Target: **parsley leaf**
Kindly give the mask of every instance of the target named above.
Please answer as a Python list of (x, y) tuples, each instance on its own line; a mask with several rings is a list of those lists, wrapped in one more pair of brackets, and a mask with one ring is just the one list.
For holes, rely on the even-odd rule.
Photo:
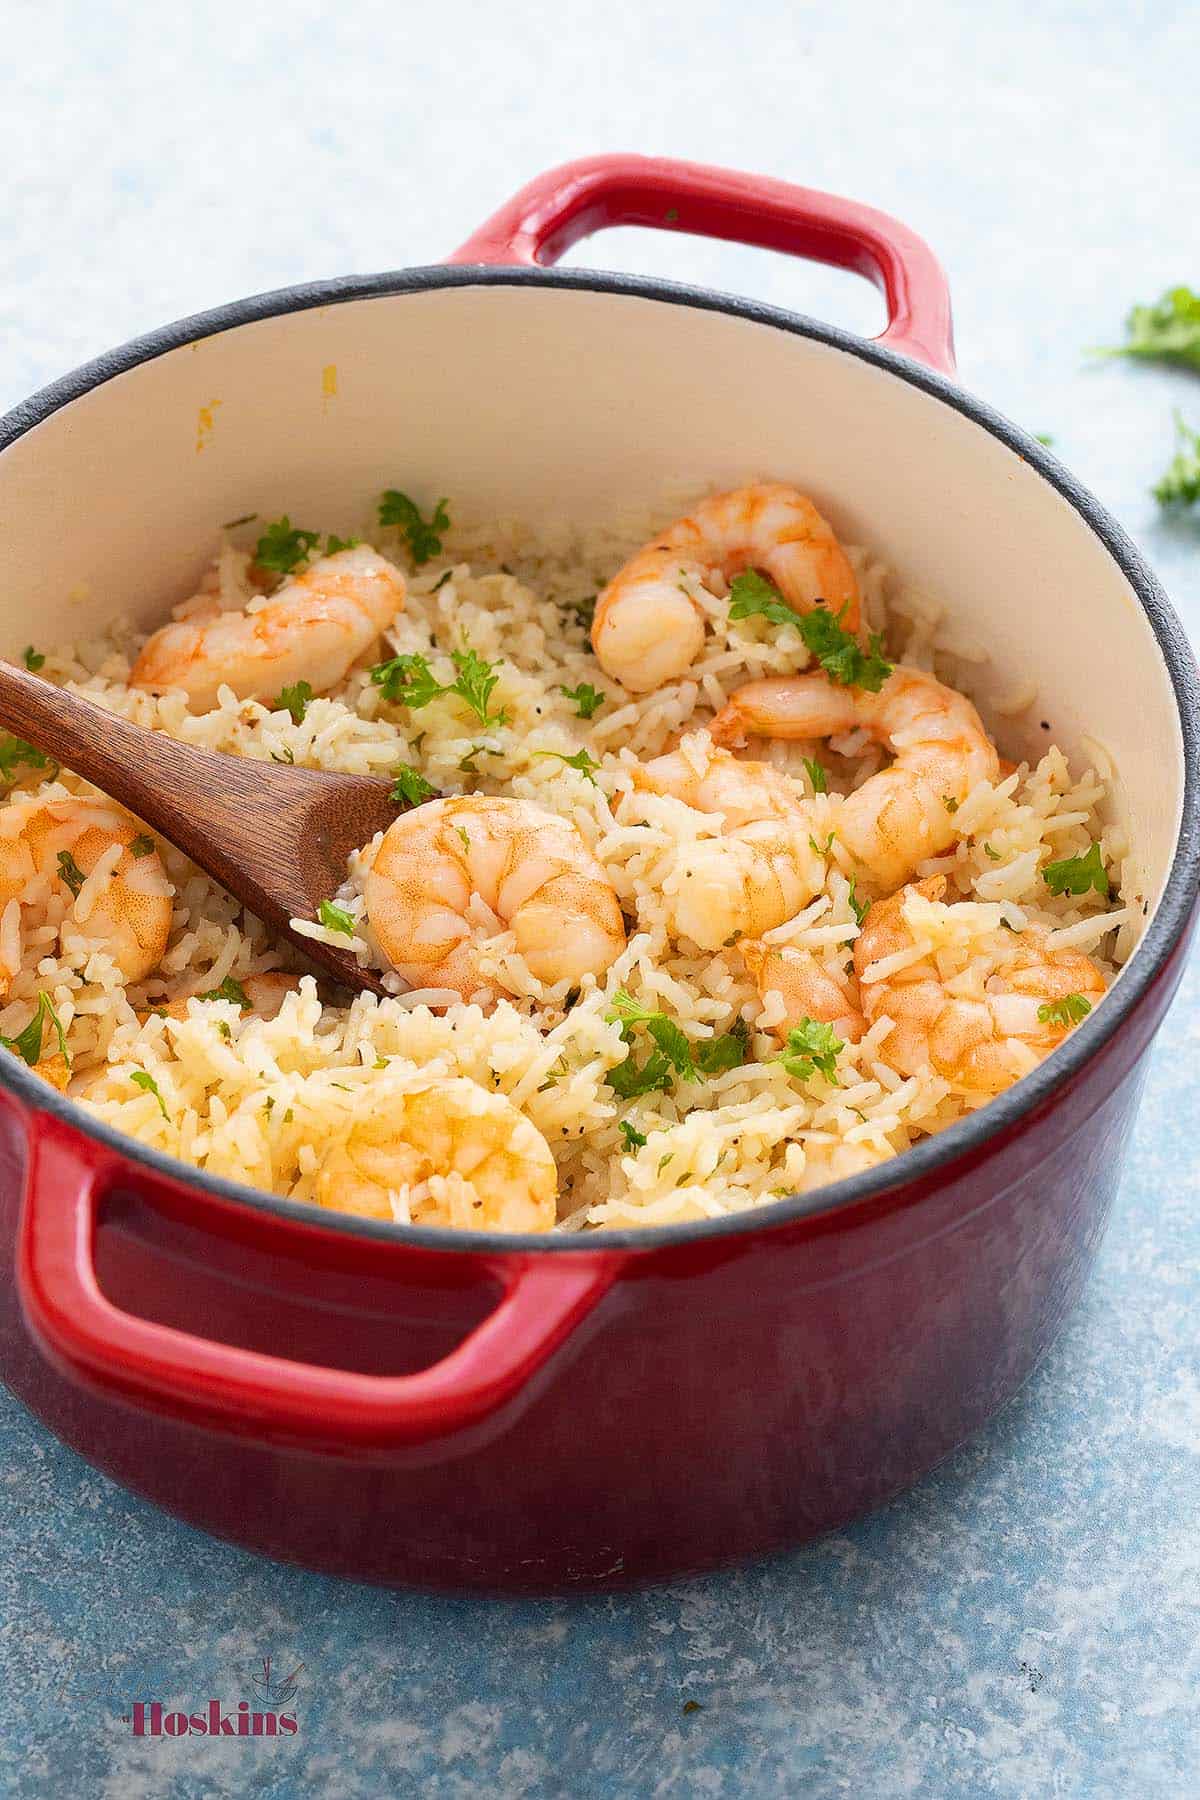
[(348, 912), (327, 900), (321, 900), (318, 909), (318, 919), (321, 924), (332, 931), (348, 935), (354, 935), (355, 922)]
[(590, 720), (607, 699), (607, 695), (589, 684), (581, 684), (574, 688), (561, 687), (560, 692), (576, 704), (578, 716)]
[(848, 903), (855, 917), (856, 923), (861, 926), (870, 908), (870, 901), (863, 902), (858, 899), (856, 891), (856, 882), (852, 880), (850, 884), (848, 895)]
[(258, 540), (255, 549), (255, 560), (259, 567), (284, 575), (288, 574), (307, 558), (319, 542), (319, 533), (292, 527), (289, 516), (285, 515), (268, 525), (265, 532)]
[(44, 1027), (48, 1018), (57, 1037), (59, 1051), (70, 1068), (71, 1061), (62, 1024), (48, 994), (43, 991), (38, 994), (37, 1006), (31, 1019), (21, 1032), (11, 1038), (0, 1033), (0, 1044), (17, 1053), (31, 1067), (36, 1065), (41, 1057), (44, 1039)]
[(734, 621), (761, 616), (773, 622), (800, 630), (801, 616), (786, 602), (778, 589), (755, 570), (751, 569), (736, 575), (730, 585), (729, 619)]
[(716, 1075), (741, 1066), (745, 1062), (748, 1037), (748, 1028), (740, 1017), (726, 1034), (700, 1043), (695, 1047), (695, 1062), (698, 1070), (705, 1075)]
[(389, 489), (382, 494), (379, 504), (379, 521), (382, 526), (397, 525), (405, 536), (414, 565), (420, 566), (439, 554), (443, 547), (441, 533), (449, 529), (451, 520), (445, 510), (446, 501), (444, 497), (438, 501), (428, 522), (424, 520), (415, 502), (401, 490)]
[(444, 692), (457, 694), (469, 706), (483, 726), (502, 725), (508, 722), (503, 710), (494, 715), (489, 712), (488, 703), (499, 678), (495, 671), (502, 665), (485, 661), (468, 645), (464, 650), (451, 652), (451, 659), (457, 672), (457, 679)]
[(808, 612), (801, 615), (788, 606), (778, 589), (753, 569), (736, 576), (730, 586), (729, 619), (735, 620), (758, 616), (796, 628), (807, 648), (833, 682), (878, 693), (893, 668), (884, 654), (880, 635), (872, 634), (866, 652), (851, 633), (841, 627), (841, 613), (835, 617), (821, 602)]
[(1161, 506), (1190, 506), (1200, 502), (1200, 432), (1190, 428), (1177, 410), (1175, 416), (1177, 443), (1175, 455), (1160, 480), (1151, 491)]
[(624, 1141), (624, 1147), (626, 1151), (632, 1151), (646, 1145), (647, 1137), (636, 1129), (629, 1121), (621, 1120), (618, 1127)]
[(308, 681), (302, 680), (294, 684), (283, 688), (272, 704), (273, 710), (288, 711), (296, 724), (302, 723), (313, 696), (313, 690)]
[(394, 782), (390, 798), (399, 805), (415, 806), (435, 795), (436, 790), (419, 771), (410, 765), (401, 763), (393, 770)]
[(231, 1000), (244, 1010), (249, 1010), (250, 1002), (244, 987), (233, 977), (227, 976), (219, 986), (196, 996), (203, 1001)]
[(426, 656), (416, 653), (400, 655), (372, 667), (370, 677), (372, 683), (380, 688), (384, 699), (389, 702), (406, 705), (413, 709), (426, 705), (446, 691), (433, 675)]
[(330, 556), (355, 547), (359, 544), (360, 540), (356, 538), (343, 539), (332, 533), (327, 536), (324, 554)]
[(579, 599), (562, 603), (565, 609), (574, 615), (579, 624), (590, 631), (594, 621), (594, 616), (598, 595), (592, 594)]
[(983, 848), (986, 856), (992, 861), (998, 861), (1002, 860), (1001, 855), (990, 843), (984, 841)]
[(65, 850), (58, 853), (57, 860), (60, 877), (74, 896), (78, 896), (86, 878), (70, 851)]
[(26, 668), (31, 672), (36, 672), (40, 670), (46, 661), (45, 655), (36, 651), (32, 645), (28, 645), (24, 650), (22, 659)]
[(600, 763), (591, 757), (587, 749), (581, 749), (572, 755), (553, 751), (541, 751), (532, 753), (535, 758), (555, 758), (562, 761), (565, 765), (583, 774), (593, 785), (597, 785), (595, 781), (595, 771), (600, 768)]
[(1073, 992), (1057, 1000), (1047, 1002), (1039, 1006), (1037, 1016), (1040, 1022), (1068, 1026), (1079, 1022), (1091, 1012), (1091, 1003), (1081, 994)]
[(1080, 897), (1092, 888), (1105, 899), (1109, 896), (1110, 884), (1101, 856), (1099, 843), (1093, 842), (1085, 856), (1063, 859), (1046, 865), (1043, 871), (1044, 881), (1051, 893), (1057, 895), (1067, 893)]
[(129, 845), (130, 852), (135, 859), (141, 859), (155, 852), (156, 847), (154, 839), (150, 835), (142, 833), (136, 836)]
[(642, 1005), (624, 990), (618, 990), (605, 1017), (609, 1023), (620, 1023), (622, 1039), (627, 1043), (633, 1044), (635, 1028), (644, 1028), (656, 1047), (644, 1065), (639, 1066), (632, 1051), (622, 1064), (609, 1071), (606, 1079), (623, 1098), (657, 1090), (670, 1090), (675, 1076), (695, 1080), (696, 1072), (690, 1041), (678, 1026), (662, 1012)]
[(1182, 285), (1167, 290), (1158, 301), (1150, 305), (1134, 306), (1126, 320), (1127, 340), (1125, 345), (1105, 348), (1100, 354), (1164, 361), (1200, 370), (1200, 294)]
[(669, 1091), (674, 1083), (668, 1060), (656, 1050), (640, 1066), (632, 1052), (619, 1064), (609, 1070), (605, 1079), (621, 1099), (637, 1098), (656, 1091)]
[(789, 1075), (799, 1082), (808, 1081), (817, 1070), (833, 1085), (838, 1085), (836, 1058), (844, 1046), (830, 1025), (805, 1017), (789, 1031), (785, 1047), (772, 1059), (781, 1063)]
[(815, 794), (828, 792), (827, 772), (818, 760), (804, 757), (802, 761)]
[(157, 1101), (164, 1121), (170, 1123), (170, 1118), (161, 1093), (156, 1081), (151, 1075), (144, 1071), (139, 1070), (131, 1072), (129, 1078), (134, 1085), (144, 1091), (152, 1093)]
[(15, 779), (15, 771), (18, 765), (25, 764), (34, 768), (50, 767), (51, 759), (27, 741), (6, 733), (0, 733), (0, 774), (10, 785)]

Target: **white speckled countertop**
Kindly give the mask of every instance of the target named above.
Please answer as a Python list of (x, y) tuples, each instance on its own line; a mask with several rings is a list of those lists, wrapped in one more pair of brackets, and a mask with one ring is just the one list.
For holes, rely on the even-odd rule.
[[(376, 1592), (273, 1567), (181, 1527), (97, 1476), (6, 1398), (0, 1402), (0, 1790), (23, 1795), (545, 1795), (1079, 1797), (1148, 1800), (1197, 1792), (1199, 1753), (1200, 1266), (1197, 975), (1194, 965), (1160, 1041), (1126, 1177), (1095, 1279), (1060, 1342), (1018, 1403), (948, 1465), (877, 1517), (803, 1552), (680, 1587), (618, 1598), (504, 1604)], [(649, 7), (439, 4), (149, 4), (147, 0), (12, 0), (0, 115), (0, 405), (8, 406), (77, 362), (161, 322), (241, 294), (314, 277), (437, 260), (531, 173), (572, 156), (611, 148), (669, 153), (809, 182), (891, 209), (930, 239), (952, 275), (963, 382), (1039, 433), (1140, 539), (1191, 627), (1200, 626), (1200, 524), (1164, 522), (1146, 491), (1170, 456), (1173, 405), (1200, 423), (1200, 377), (1086, 361), (1085, 346), (1114, 340), (1129, 304), (1200, 276), (1199, 10), (1184, 3), (925, 5), (671, 4)], [(723, 245), (619, 231), (581, 247), (574, 261), (692, 279), (872, 331), (881, 303), (854, 279)], [(297, 1736), (281, 1742), (138, 1741), (119, 1720), (140, 1680), (191, 1695), (268, 1655), (304, 1667)]]

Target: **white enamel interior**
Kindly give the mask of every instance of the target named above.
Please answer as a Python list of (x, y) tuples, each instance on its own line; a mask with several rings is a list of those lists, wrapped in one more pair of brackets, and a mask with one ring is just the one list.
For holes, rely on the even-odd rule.
[(1036, 708), (1000, 735), (1010, 754), (1039, 750), (1042, 718), (1073, 757), (1087, 735), (1104, 743), (1117, 768), (1127, 824), (1156, 900), (1172, 859), (1181, 811), (1183, 760), (1179, 720), (1163, 657), (1122, 570), (1079, 515), (1033, 468), (971, 420), (892, 374), (835, 348), (743, 318), (639, 297), (559, 288), (478, 285), (356, 300), (252, 322), (172, 351), (110, 380), (51, 416), (0, 456), (0, 517), (5, 527), (0, 652), (71, 639), (120, 610), (154, 621), (191, 588), (213, 547), (215, 525), (253, 511), (348, 532), (381, 486), (396, 484), (428, 498), (447, 493), (461, 514), (600, 516), (680, 482), (733, 483), (755, 474), (793, 481), (812, 495), (844, 538), (868, 545), (951, 608), (957, 633), (984, 642), (992, 657), (976, 695), (1006, 695), (1030, 675), (1040, 683)]

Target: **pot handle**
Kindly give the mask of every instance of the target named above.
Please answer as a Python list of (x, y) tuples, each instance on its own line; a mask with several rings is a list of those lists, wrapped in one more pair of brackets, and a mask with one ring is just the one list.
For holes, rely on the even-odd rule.
[(573, 243), (606, 226), (638, 225), (734, 241), (852, 270), (872, 280), (887, 298), (888, 326), (875, 342), (941, 372), (955, 373), (950, 299), (945, 273), (927, 243), (895, 218), (854, 201), (776, 180), (680, 161), (620, 154), (587, 158), (564, 164), (535, 178), (480, 227), (447, 261), (452, 264), (543, 265), (554, 264)]
[[(612, 1283), (621, 1259), (601, 1253), (506, 1256), (493, 1265), (505, 1291), (496, 1309), (443, 1360), (415, 1374), (385, 1377), (305, 1364), (211, 1340), (125, 1312), (104, 1296), (97, 1279), (92, 1251), (100, 1202), (111, 1187), (130, 1183), (130, 1165), (114, 1155), (96, 1158), (97, 1146), (43, 1113), (31, 1136), (16, 1265), (17, 1292), (27, 1323), (48, 1354), (73, 1377), (108, 1396), (211, 1428), (304, 1448), (341, 1452), (419, 1444), (443, 1439), (485, 1422), (525, 1391), (553, 1354), (590, 1314)], [(391, 1262), (404, 1259), (405, 1246), (377, 1245)]]

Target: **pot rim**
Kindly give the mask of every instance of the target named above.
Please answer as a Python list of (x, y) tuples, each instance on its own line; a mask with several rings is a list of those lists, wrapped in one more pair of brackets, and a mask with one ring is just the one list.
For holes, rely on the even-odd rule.
[(1130, 583), (1163, 656), (1177, 706), (1184, 755), (1184, 795), (1175, 852), (1155, 914), (1126, 972), (1097, 1009), (1037, 1069), (977, 1111), (873, 1169), (800, 1195), (719, 1219), (554, 1236), (473, 1231), (395, 1224), (317, 1209), (187, 1165), (108, 1126), (53, 1089), (15, 1057), (0, 1058), (0, 1086), (14, 1092), (33, 1114), (48, 1113), (106, 1150), (167, 1180), (289, 1223), (449, 1253), (484, 1255), (645, 1252), (845, 1215), (873, 1200), (917, 1204), (1056, 1099), (1129, 1019), (1158, 979), (1187, 926), (1200, 887), (1200, 680), (1187, 636), (1155, 574), (1122, 527), (1037, 440), (943, 375), (851, 332), (754, 300), (674, 282), (609, 272), (489, 265), (434, 265), (364, 276), (340, 277), (261, 293), (180, 319), (95, 358), (35, 393), (0, 418), (0, 454), (55, 413), (113, 378), (183, 346), (264, 319), (353, 301), (476, 286), (536, 287), (586, 291), (722, 313), (816, 341), (878, 367), (944, 403), (1014, 451), (1052, 486), (1101, 542)]

